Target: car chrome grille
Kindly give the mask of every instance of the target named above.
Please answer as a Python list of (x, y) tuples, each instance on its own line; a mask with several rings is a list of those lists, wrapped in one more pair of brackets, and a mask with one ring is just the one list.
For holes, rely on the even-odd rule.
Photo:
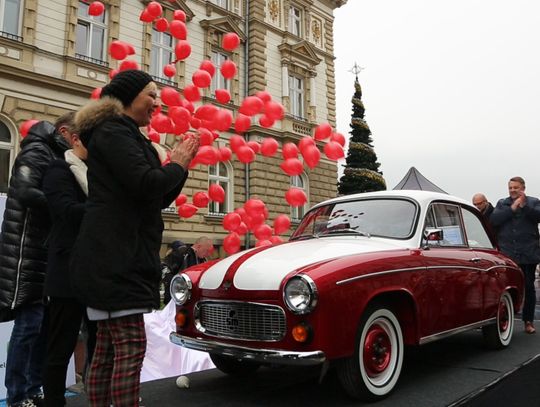
[(262, 341), (278, 341), (284, 337), (286, 329), (285, 313), (281, 307), (266, 304), (245, 302), (227, 301), (202, 301), (197, 304), (195, 311), (196, 324), (198, 329), (208, 335), (213, 336), (245, 340)]

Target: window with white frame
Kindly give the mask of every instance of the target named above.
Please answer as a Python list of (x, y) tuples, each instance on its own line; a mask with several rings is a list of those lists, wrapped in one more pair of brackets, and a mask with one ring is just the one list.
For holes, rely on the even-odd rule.
[(217, 51), (213, 51), (212, 54), (211, 59), (216, 68), (216, 72), (212, 78), (211, 87), (210, 89), (213, 96), (217, 89), (225, 89), (230, 90), (230, 81), (226, 79), (221, 75), (220, 70), (221, 65), (227, 60), (229, 59), (228, 55)]
[(228, 7), (228, 0), (212, 0), (213, 3), (223, 8), (227, 9)]
[(0, 121), (0, 193), (7, 193), (8, 189), (10, 173), (14, 158), (14, 136), (9, 129), (6, 124)]
[(289, 86), (290, 108), (290, 113), (294, 116), (301, 118), (305, 118), (305, 111), (304, 104), (305, 94), (304, 79), (299, 77), (290, 75), (289, 78)]
[(79, 0), (78, 17), (76, 35), (76, 56), (80, 58), (89, 60), (98, 63), (105, 61), (107, 27), (106, 22), (106, 11), (99, 16), (90, 16), (88, 13), (89, 4)]
[(151, 57), (150, 74), (158, 78), (163, 78), (167, 79), (163, 72), (164, 67), (172, 62), (173, 50), (173, 43), (172, 36), (169, 34), (164, 32), (160, 32), (153, 28), (152, 33), (152, 40)]
[(209, 184), (218, 184), (224, 189), (225, 193), (225, 199), (223, 203), (220, 203), (212, 201), (209, 204), (209, 214), (225, 214), (229, 212), (229, 208), (231, 208), (230, 199), (231, 195), (231, 176), (232, 172), (225, 163), (219, 162), (215, 165), (211, 165), (208, 167), (209, 175)]
[(288, 28), (289, 32), (297, 36), (301, 36), (302, 32), (301, 28), (302, 28), (301, 22), (302, 16), (302, 12), (299, 8), (294, 6), (290, 6), (289, 11), (289, 24)]
[(13, 36), (20, 37), (22, 21), (23, 0), (0, 0), (0, 31), (3, 35), (8, 37)]
[[(300, 175), (291, 177), (291, 186), (301, 189), (306, 193), (306, 196), (308, 196), (307, 185), (307, 179), (304, 173)], [(301, 220), (304, 215), (308, 206), (307, 201), (306, 204), (302, 206), (296, 207), (291, 207), (291, 218), (294, 220)]]

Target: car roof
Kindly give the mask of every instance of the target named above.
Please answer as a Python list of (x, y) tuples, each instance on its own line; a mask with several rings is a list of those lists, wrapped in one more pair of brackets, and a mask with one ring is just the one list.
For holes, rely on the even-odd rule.
[(313, 208), (325, 205), (359, 199), (374, 198), (407, 198), (415, 200), (423, 207), (433, 201), (448, 201), (471, 206), (471, 203), (461, 198), (447, 194), (437, 192), (417, 190), (389, 190), (387, 191), (380, 191), (347, 195), (327, 200), (316, 205)]

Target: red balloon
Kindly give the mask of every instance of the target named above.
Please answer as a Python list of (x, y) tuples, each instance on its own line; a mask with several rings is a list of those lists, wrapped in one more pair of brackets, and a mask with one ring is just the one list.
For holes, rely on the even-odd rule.
[(158, 32), (165, 32), (169, 27), (169, 23), (167, 19), (165, 18), (160, 18), (155, 21), (155, 27)]
[(270, 239), (271, 243), (275, 245), (276, 244), (278, 244), (283, 243), (283, 239), (278, 236), (272, 236)]
[(256, 92), (255, 96), (259, 97), (264, 103), (270, 102), (272, 98), (271, 94), (267, 91), (259, 91), (257, 92)]
[(225, 192), (222, 186), (216, 183), (212, 183), (209, 187), (208, 193), (209, 197), (211, 200), (219, 203), (223, 203), (225, 200)]
[(119, 69), (120, 71), (129, 70), (139, 70), (140, 68), (137, 62), (132, 60), (125, 60), (120, 64)]
[(231, 126), (233, 121), (232, 112), (226, 109), (220, 109), (215, 116), (213, 121), (215, 129), (219, 131), (224, 131), (228, 130)]
[(237, 230), (235, 231), (240, 235), (245, 235), (248, 231), (247, 225), (243, 222), (241, 222)]
[(169, 30), (172, 36), (179, 40), (186, 40), (187, 38), (187, 29), (185, 23), (179, 20), (174, 20), (170, 22), (169, 26)]
[(273, 225), (274, 233), (277, 235), (287, 232), (289, 230), (291, 223), (290, 219), (287, 215), (281, 214), (274, 219)]
[(232, 232), (224, 238), (223, 245), (224, 250), (230, 255), (235, 253), (239, 251), (241, 242), (238, 234), (234, 232)]
[(231, 150), (235, 152), (241, 147), (244, 146), (246, 146), (246, 142), (243, 137), (242, 137), (238, 135), (232, 135), (230, 138), (229, 143), (231, 147)]
[(235, 131), (239, 133), (242, 133), (248, 130), (251, 125), (251, 117), (240, 113), (238, 113), (235, 122)]
[(153, 130), (149, 132), (148, 133), (148, 138), (153, 142), (159, 144), (161, 140), (160, 135), (157, 131)]
[(192, 117), (190, 123), (192, 128), (197, 129), (201, 126), (201, 120), (195, 117)]
[(215, 95), (216, 99), (219, 103), (226, 104), (231, 100), (231, 96), (228, 90), (226, 89), (216, 89), (215, 91)]
[(213, 135), (207, 128), (201, 127), (198, 129), (200, 145), (205, 146), (209, 146), (213, 144), (214, 139)]
[(184, 194), (179, 194), (175, 201), (176, 206), (180, 206), (187, 202), (187, 196)]
[(279, 120), (283, 119), (285, 111), (283, 106), (280, 104), (276, 102), (272, 101), (269, 101), (265, 103), (264, 112), (265, 110), (265, 115), (274, 120)]
[(309, 146), (304, 149), (302, 153), (305, 162), (308, 166), (308, 167), (312, 169), (316, 167), (317, 166), (319, 162), (321, 157), (321, 153), (317, 147), (313, 145), (314, 146)]
[(174, 64), (168, 64), (164, 66), (163, 71), (164, 75), (170, 78), (176, 75), (176, 68)]
[(304, 191), (301, 189), (293, 187), (290, 187), (288, 191), (286, 192), (285, 197), (290, 206), (294, 207), (298, 207), (304, 205), (307, 201), (307, 197)]
[(223, 35), (222, 45), (223, 49), (227, 50), (228, 51), (233, 51), (240, 44), (240, 40), (239, 36), (235, 33), (230, 32)]
[(184, 96), (188, 101), (193, 102), (199, 101), (201, 97), (200, 95), (199, 88), (193, 85), (186, 85), (184, 89)]
[(315, 128), (314, 136), (315, 140), (323, 140), (331, 136), (332, 130), (332, 126), (328, 123), (322, 123)]
[(162, 13), (163, 12), (161, 4), (155, 1), (151, 1), (147, 6), (146, 9), (150, 15), (151, 15), (156, 18), (157, 17), (159, 17)]
[(315, 140), (312, 137), (308, 136), (304, 136), (300, 141), (298, 145), (300, 151), (303, 152), (307, 147), (312, 146), (316, 146)]
[(139, 17), (139, 20), (146, 23), (149, 23), (153, 21), (155, 17), (150, 14), (147, 9), (144, 9), (141, 13)]
[(261, 200), (256, 198), (252, 198), (248, 200), (247, 200), (243, 206), (245, 210), (247, 215), (252, 216), (254, 216), (258, 214), (263, 212), (266, 206), (264, 202)]
[(239, 111), (241, 113), (248, 116), (252, 116), (260, 113), (264, 105), (262, 100), (255, 96), (247, 96), (242, 102)]
[(186, 20), (186, 15), (184, 11), (182, 10), (176, 10), (173, 12), (173, 16), (174, 20), (179, 20), (185, 22)]
[(191, 204), (185, 203), (178, 207), (177, 211), (178, 211), (179, 216), (180, 216), (184, 218), (189, 218), (196, 214), (198, 210), (199, 209), (195, 206)]
[(227, 60), (222, 63), (220, 70), (224, 78), (228, 79), (232, 79), (236, 73), (237, 69), (236, 65), (233, 61), (229, 60)]
[(212, 61), (208, 60), (205, 60), (201, 62), (199, 70), (200, 69), (206, 71), (213, 77), (215, 73), (215, 67)]
[(183, 133), (188, 130), (189, 130), (191, 118), (191, 115), (189, 111), (183, 107), (179, 106), (174, 106), (169, 109), (168, 115), (172, 119), (176, 126), (180, 126), (186, 129), (179, 133)]
[(206, 104), (199, 106), (195, 112), (194, 116), (202, 120), (208, 120), (208, 121), (212, 120), (219, 110), (220, 109), (216, 106), (211, 104)]
[(261, 247), (268, 246), (272, 245), (272, 242), (269, 240), (258, 240), (255, 245), (255, 247)]
[(161, 113), (154, 115), (151, 120), (151, 125), (154, 129), (160, 133), (172, 133), (173, 131), (173, 124), (171, 119), (167, 116)]
[(297, 158), (298, 156), (299, 151), (297, 146), (293, 143), (292, 142), (288, 142), (283, 145), (282, 150), (282, 154), (284, 159)]
[(269, 128), (273, 126), (275, 122), (274, 119), (270, 118), (269, 117), (265, 115), (261, 115), (259, 119), (259, 124), (262, 126), (260, 127)]
[(120, 60), (122, 60), (126, 58), (129, 52), (129, 48), (127, 44), (122, 41), (116, 40), (111, 42), (109, 46), (109, 53), (113, 59)]
[(255, 160), (255, 154), (251, 148), (250, 148), (246, 145), (240, 147), (235, 151), (238, 158), (242, 163), (249, 163)]
[(258, 153), (260, 149), (260, 144), (255, 141), (248, 141), (247, 143), (248, 147), (250, 147), (256, 155)]
[(331, 138), (330, 136), (330, 141), (333, 141), (338, 143), (343, 147), (345, 146), (346, 140), (343, 134), (339, 133), (335, 132), (337, 133), (332, 133)]
[(179, 92), (175, 89), (167, 86), (162, 88), (160, 96), (163, 103), (167, 105), (168, 106), (181, 106), (182, 104), (181, 96)]
[(206, 88), (210, 86), (212, 79), (211, 75), (205, 70), (199, 69), (193, 73), (192, 78), (194, 85), (200, 88)]
[(102, 88), (100, 87), (98, 87), (93, 90), (90, 97), (92, 99), (99, 99), (101, 95)]
[(303, 165), (301, 161), (299, 159), (295, 158), (289, 158), (284, 161), (280, 166), (284, 172), (290, 176), (294, 176), (299, 175), (303, 172)]
[(176, 45), (175, 48), (175, 54), (178, 60), (183, 60), (187, 58), (191, 53), (191, 47), (187, 40), (179, 40)]
[(240, 215), (234, 212), (232, 213), (228, 213), (228, 214), (224, 216), (222, 224), (224, 229), (232, 232), (236, 231), (239, 227), (242, 221)]
[(279, 144), (274, 138), (270, 137), (266, 137), (263, 141), (261, 147), (261, 154), (265, 156), (270, 157), (275, 155), (279, 147)]
[(28, 132), (32, 126), (39, 122), (40, 121), (35, 119), (31, 119), (22, 123), (20, 127), (20, 133), (22, 138), (26, 137), (27, 136)]
[(224, 162), (230, 160), (230, 159), (232, 156), (232, 151), (227, 147), (220, 147), (219, 150), (220, 157), (219, 161)]
[(259, 240), (269, 240), (271, 237), (273, 233), (272, 229), (269, 225), (263, 224), (255, 228), (254, 233), (255, 237)]
[(111, 69), (109, 72), (109, 78), (112, 79), (119, 71), (119, 69)]
[(93, 1), (89, 6), (88, 11), (88, 15), (93, 16), (97, 16), (101, 15), (104, 11), (105, 7), (103, 3), (99, 1)]
[(332, 160), (336, 160), (340, 159), (344, 157), (344, 151), (342, 146), (338, 143), (334, 141), (329, 141), (324, 147), (324, 151), (327, 157)]
[(198, 192), (193, 195), (192, 201), (193, 200), (194, 205), (199, 208), (203, 208), (207, 206), (208, 206), (210, 200), (208, 194), (205, 192)]
[(215, 147), (210, 146), (206, 145), (207, 146), (201, 146), (198, 151), (195, 157), (196, 162), (206, 165), (215, 165), (219, 160), (219, 153)]

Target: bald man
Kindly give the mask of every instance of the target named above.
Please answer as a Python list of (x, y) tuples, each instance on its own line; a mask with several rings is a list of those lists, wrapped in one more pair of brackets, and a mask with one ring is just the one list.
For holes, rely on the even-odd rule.
[(489, 219), (494, 209), (492, 205), (487, 199), (485, 195), (481, 193), (476, 193), (472, 198), (472, 202), (475, 207), (481, 212), (485, 219), (489, 221)]

